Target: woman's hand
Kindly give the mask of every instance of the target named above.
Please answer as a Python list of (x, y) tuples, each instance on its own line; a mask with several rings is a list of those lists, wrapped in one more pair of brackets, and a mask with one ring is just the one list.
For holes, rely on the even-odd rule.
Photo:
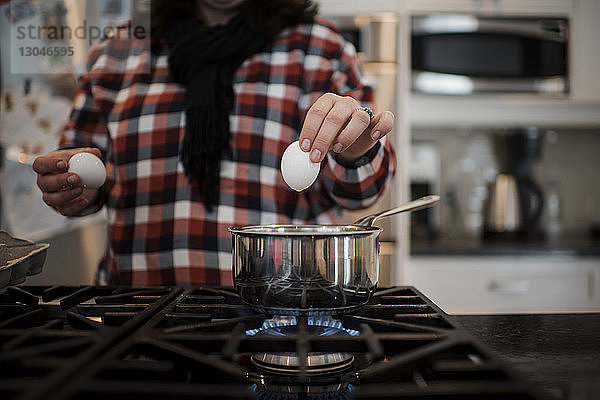
[(329, 150), (336, 152), (345, 160), (350, 162), (359, 158), (372, 148), (378, 139), (388, 134), (392, 130), (394, 122), (394, 114), (390, 111), (385, 111), (376, 115), (370, 120), (369, 113), (361, 109), (361, 104), (352, 97), (344, 97), (331, 93), (326, 93), (319, 98), (310, 108), (305, 119), (300, 135), (299, 142), (303, 151), (310, 152), (310, 159), (314, 162), (321, 162)]
[(67, 216), (74, 216), (79, 214), (90, 204), (95, 200), (98, 194), (98, 189), (92, 189), (84, 188), (78, 175), (68, 172), (68, 163), (70, 158), (76, 154), (85, 151), (100, 157), (100, 150), (96, 148), (75, 148), (77, 149), (58, 150), (47, 155), (36, 158), (33, 164), (33, 169), (38, 175), (37, 184), (42, 192), (43, 201), (61, 214)]

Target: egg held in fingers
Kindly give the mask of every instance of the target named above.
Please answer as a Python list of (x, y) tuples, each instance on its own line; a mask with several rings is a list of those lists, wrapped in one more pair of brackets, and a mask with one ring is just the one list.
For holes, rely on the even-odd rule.
[(321, 164), (312, 162), (308, 152), (305, 152), (300, 148), (299, 141), (295, 141), (289, 145), (283, 154), (281, 161), (281, 172), (284, 180), (289, 187), (299, 192), (306, 189), (312, 185), (318, 176)]
[(74, 154), (69, 160), (69, 172), (77, 174), (79, 177), (83, 186), (92, 189), (98, 189), (103, 185), (106, 179), (106, 167), (100, 158), (91, 153), (85, 152)]

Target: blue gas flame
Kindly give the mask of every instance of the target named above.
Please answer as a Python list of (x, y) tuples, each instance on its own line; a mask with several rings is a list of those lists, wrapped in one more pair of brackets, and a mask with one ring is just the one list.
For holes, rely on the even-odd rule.
[[(361, 333), (356, 330), (350, 329), (343, 326), (341, 321), (334, 319), (329, 316), (316, 316), (307, 318), (307, 324), (310, 326), (317, 326), (325, 329), (318, 336), (329, 336), (343, 332), (351, 336), (357, 336)], [(277, 336), (286, 336), (282, 332), (274, 328), (285, 326), (292, 326), (297, 324), (295, 316), (278, 316), (264, 321), (263, 325), (259, 329), (246, 330), (246, 335), (252, 336), (264, 330), (268, 330), (270, 334)]]

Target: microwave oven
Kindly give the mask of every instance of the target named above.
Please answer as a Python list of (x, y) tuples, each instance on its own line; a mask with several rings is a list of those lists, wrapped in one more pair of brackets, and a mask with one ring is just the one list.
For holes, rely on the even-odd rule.
[(485, 16), (445, 14), (413, 16), (411, 42), (412, 86), (413, 92), (432, 94), (464, 95), (480, 93), (525, 93), (563, 95), (568, 94), (568, 18), (556, 18), (491, 17)]

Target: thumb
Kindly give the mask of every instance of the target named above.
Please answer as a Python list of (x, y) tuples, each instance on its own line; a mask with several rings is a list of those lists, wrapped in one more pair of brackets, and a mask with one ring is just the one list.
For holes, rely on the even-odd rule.
[(63, 149), (52, 152), (47, 155), (39, 157), (34, 160), (33, 167), (34, 171), (40, 174), (62, 173), (67, 171), (70, 158), (74, 155), (81, 152), (88, 152), (100, 157), (101, 153), (98, 148), (88, 147), (80, 147), (82, 148)]

